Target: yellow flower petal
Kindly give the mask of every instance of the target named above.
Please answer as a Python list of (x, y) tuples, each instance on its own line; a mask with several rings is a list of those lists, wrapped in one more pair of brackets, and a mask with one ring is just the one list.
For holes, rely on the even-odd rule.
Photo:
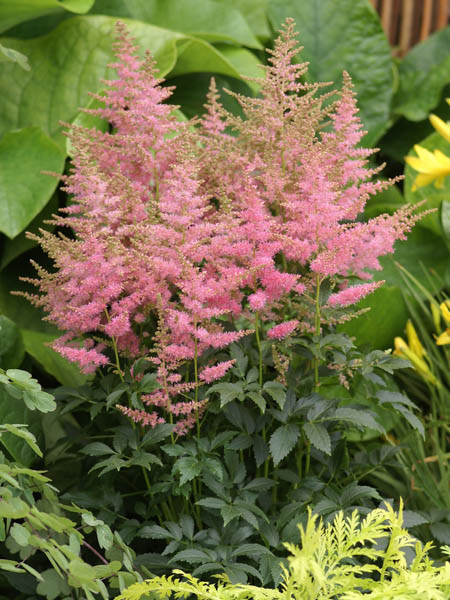
[(439, 334), (441, 333), (441, 314), (438, 305), (434, 302), (430, 302), (430, 306), (433, 320), (436, 332)]
[(435, 177), (434, 175), (423, 174), (419, 174), (416, 178), (412, 186), (412, 191), (415, 191), (417, 188), (422, 187), (428, 185), (434, 181)]
[[(436, 115), (431, 114), (429, 118), (430, 121), (435, 130), (447, 141), (450, 142), (450, 125), (446, 123)], [(449, 99), (446, 100), (449, 101)]]
[(426, 352), (420, 341), (416, 331), (411, 320), (408, 320), (406, 326), (406, 332), (408, 340), (408, 345), (411, 350), (417, 357), (421, 359), (426, 353)]
[(450, 322), (450, 300), (446, 300), (446, 301), (440, 304), (441, 313), (445, 320), (448, 325)]
[(436, 344), (439, 345), (445, 345), (450, 344), (450, 329), (448, 329), (440, 335), (436, 340)]
[(437, 380), (424, 360), (416, 355), (401, 337), (397, 337), (393, 339), (395, 348), (393, 354), (400, 356), (409, 360), (416, 371), (427, 381), (433, 385), (439, 385)]

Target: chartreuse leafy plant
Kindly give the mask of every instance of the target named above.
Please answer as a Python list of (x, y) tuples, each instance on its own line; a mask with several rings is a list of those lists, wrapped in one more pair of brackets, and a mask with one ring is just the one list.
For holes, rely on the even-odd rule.
[[(427, 556), (432, 544), (422, 545), (402, 527), (402, 507), (397, 514), (390, 505), (371, 511), (362, 521), (356, 510), (347, 518), (340, 512), (334, 520), (326, 525), (310, 512), (306, 526), (300, 526), (301, 545), (286, 544), (289, 554), (287, 564), (283, 569), (282, 583), (276, 590), (251, 585), (233, 584), (224, 576), (218, 584), (209, 584), (179, 570), (169, 577), (157, 577), (135, 584), (120, 594), (115, 600), (139, 600), (148, 596), (162, 599), (183, 597), (195, 599), (240, 600), (328, 600), (332, 598), (339, 600), (375, 599), (382, 600), (420, 599), (445, 600), (450, 595), (450, 563), (446, 562), (443, 566), (437, 566)], [(450, 547), (443, 550), (448, 554)]]
[[(48, 598), (64, 597), (93, 599), (97, 594), (106, 599), (110, 597), (105, 582), (110, 582), (114, 577), (117, 587), (123, 586), (123, 575), (132, 574), (132, 581), (143, 580), (133, 567), (134, 554), (124, 543), (118, 532), (114, 532), (103, 520), (95, 517), (90, 511), (80, 508), (74, 504), (68, 505), (62, 503), (57, 490), (42, 470), (34, 469), (0, 453), (0, 539), (2, 543), (0, 569), (4, 574), (19, 574), (26, 577), (31, 577), (38, 595)], [(52, 396), (41, 390), (41, 386), (26, 371), (11, 369), (5, 372), (0, 369), (0, 387), (6, 391), (12, 401), (23, 400), (29, 409), (45, 413), (55, 410), (56, 405)], [(43, 455), (35, 437), (25, 424), (3, 422), (0, 426), (0, 441), (6, 436), (13, 437), (26, 444), (41, 459)], [(94, 566), (85, 561), (82, 550), (101, 563)], [(102, 553), (115, 558), (108, 560)], [(10, 444), (5, 444), (6, 450), (10, 449)]]

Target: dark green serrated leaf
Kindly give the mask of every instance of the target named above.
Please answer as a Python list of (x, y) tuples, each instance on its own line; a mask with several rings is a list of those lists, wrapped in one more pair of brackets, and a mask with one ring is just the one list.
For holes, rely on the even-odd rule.
[(191, 481), (200, 474), (202, 470), (202, 466), (199, 462), (197, 458), (193, 457), (184, 457), (177, 460), (172, 470), (173, 473), (178, 473), (180, 476), (180, 485), (183, 485), (188, 482)]
[(359, 410), (349, 407), (340, 407), (334, 413), (332, 419), (341, 420), (351, 423), (353, 425), (360, 427), (367, 427), (384, 433), (384, 428), (375, 420), (373, 416), (364, 409)]
[(81, 453), (91, 456), (102, 456), (108, 454), (115, 454), (114, 450), (105, 444), (101, 442), (93, 442), (85, 446), (81, 451)]
[(399, 412), (400, 412), (413, 428), (417, 430), (425, 440), (425, 431), (423, 423), (420, 419), (404, 406), (398, 403), (391, 405)]
[(299, 436), (299, 429), (297, 425), (291, 424), (286, 424), (277, 428), (271, 436), (269, 444), (271, 455), (276, 466), (292, 451), (296, 444)]
[(264, 384), (263, 389), (266, 393), (267, 392), (278, 405), (281, 411), (283, 409), (286, 399), (286, 391), (284, 387), (281, 383), (274, 381), (269, 381)]
[(306, 436), (312, 445), (318, 449), (326, 454), (331, 455), (331, 441), (328, 432), (324, 426), (320, 424), (312, 423), (307, 423), (303, 425), (303, 430)]

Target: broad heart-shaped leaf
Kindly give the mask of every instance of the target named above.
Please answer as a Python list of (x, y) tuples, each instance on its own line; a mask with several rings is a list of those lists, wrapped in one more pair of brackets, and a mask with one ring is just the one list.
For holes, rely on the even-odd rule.
[[(450, 177), (445, 177), (442, 188), (436, 188), (433, 183), (412, 191), (413, 185), (418, 172), (406, 164), (405, 171), (404, 193), (406, 202), (413, 204), (426, 200), (426, 202), (421, 210), (433, 208), (438, 210), (432, 214), (426, 216), (420, 221), (420, 225), (428, 228), (436, 234), (445, 238), (446, 235), (443, 229), (440, 214), (442, 202), (450, 198)], [(436, 132), (434, 132), (419, 143), (419, 145), (431, 151), (437, 149), (450, 156), (450, 144)], [(415, 156), (415, 151), (410, 154)], [(450, 69), (450, 60), (449, 62), (449, 71)]]
[(284, 458), (291, 452), (297, 442), (299, 435), (299, 430), (298, 425), (290, 424), (279, 426), (272, 435), (269, 442), (270, 450), (275, 466), (277, 466), (281, 461)]
[[(3, 244), (0, 260), (0, 270), (4, 268), (11, 262), (25, 252), (36, 246), (36, 242), (26, 237), (26, 233), (22, 232), (13, 239), (5, 238)], [(49, 225), (44, 223), (45, 220), (49, 220), (53, 214), (57, 213), (58, 207), (58, 200), (57, 195), (55, 192), (45, 206), (41, 211), (29, 224), (26, 228), (27, 232), (31, 232), (37, 234), (40, 227), (42, 227), (49, 231), (53, 228)]]
[(0, 44), (0, 63), (7, 62), (14, 62), (18, 64), (22, 68), (27, 71), (31, 69), (28, 63), (27, 57), (22, 54), (21, 53), (6, 47)]
[(394, 255), (388, 255), (379, 259), (383, 269), (374, 273), (374, 279), (387, 281), (384, 285), (355, 305), (357, 309), (370, 307), (370, 311), (338, 327), (339, 330), (356, 337), (356, 345), (369, 344), (373, 347), (383, 349), (392, 348), (394, 336), (402, 336), (408, 315), (402, 293), (404, 284), (398, 268), (396, 262), (400, 264), (427, 288), (428, 284), (423, 268), (433, 270), (443, 277), (449, 263), (449, 251), (441, 235), (437, 235), (427, 228), (417, 224), (409, 234), (407, 240), (396, 243)]
[(61, 173), (64, 167), (65, 155), (53, 141), (41, 131), (39, 127), (28, 127), (19, 131), (13, 131), (5, 134), (0, 141), (0, 230), (12, 239), (23, 231), (26, 227), (41, 210), (45, 206), (57, 185), (57, 179), (40, 173), (44, 170)]
[(82, 385), (86, 380), (86, 376), (82, 374), (77, 366), (63, 358), (56, 352), (46, 345), (57, 336), (32, 330), (22, 329), (21, 331), (24, 343), (25, 349), (37, 362), (41, 364), (45, 371), (52, 375), (63, 385), (71, 387), (76, 387)]
[(393, 65), (390, 47), (376, 13), (367, 0), (342, 0), (338, 3), (334, 0), (269, 0), (268, 14), (274, 28), (278, 29), (281, 23), (288, 17), (292, 17), (295, 21), (300, 34), (299, 40), (304, 49), (300, 56), (301, 60), (309, 61), (308, 81), (334, 82), (334, 86), (340, 86), (342, 72), (346, 69), (352, 78), (355, 88), (361, 120), (368, 132), (363, 141), (364, 145), (370, 146), (381, 136), (388, 126), (393, 83)]
[(449, 51), (450, 43), (450, 25), (435, 33), (421, 43), (413, 47), (399, 64), (399, 87), (393, 99), (393, 113), (404, 116), (411, 121), (419, 121), (426, 118), (428, 114), (439, 102), (443, 88), (450, 82), (450, 55)]
[(27, 21), (42, 16), (61, 11), (65, 9), (70, 12), (82, 14), (88, 12), (95, 0), (13, 0), (0, 0), (0, 33), (22, 22)]
[(267, 14), (267, 10), (268, 0), (215, 0), (232, 6), (240, 12), (245, 18), (256, 37), (264, 41), (269, 40), (271, 36), (271, 32), (268, 21)]
[(339, 331), (343, 331), (349, 335), (356, 338), (356, 345), (368, 344), (374, 348), (386, 349), (393, 346), (394, 337), (402, 334), (408, 316), (400, 287), (385, 284), (356, 305), (358, 309), (369, 308), (369, 311), (354, 319), (338, 327)]
[(14, 368), (18, 368), (23, 360), (25, 349), (20, 331), (16, 324), (7, 317), (3, 315), (0, 315), (0, 367), (4, 369)]
[[(31, 71), (26, 73), (17, 65), (5, 62), (0, 72), (0, 135), (8, 129), (37, 125), (64, 148), (65, 140), (61, 133), (62, 127), (61, 122), (71, 122), (77, 115), (80, 109), (89, 103), (89, 92), (96, 92), (101, 88), (100, 79), (116, 77), (115, 72), (106, 66), (113, 60), (112, 48), (116, 18), (104, 16), (86, 16), (71, 18), (63, 22), (46, 36), (27, 40), (7, 38), (3, 42), (12, 48), (25, 54), (29, 59)], [(123, 19), (130, 33), (135, 38), (139, 53), (150, 50), (157, 63), (160, 74), (164, 76), (176, 67), (175, 73), (214, 72), (239, 78), (240, 74), (235, 65), (235, 54), (232, 61), (206, 41), (201, 39), (134, 20)], [(249, 60), (246, 59), (242, 73), (248, 73)]]
[(260, 44), (253, 34), (247, 22), (239, 11), (234, 8), (229, 2), (223, 4), (210, 0), (156, 0), (96, 0), (92, 13), (135, 19), (171, 30), (193, 35), (212, 42), (225, 41), (253, 48), (261, 48)]

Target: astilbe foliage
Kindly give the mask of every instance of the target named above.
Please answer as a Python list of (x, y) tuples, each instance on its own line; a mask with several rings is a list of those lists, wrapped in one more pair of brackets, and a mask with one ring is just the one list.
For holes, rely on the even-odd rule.
[[(172, 89), (161, 86), (152, 57), (140, 61), (123, 25), (118, 25), (116, 80), (105, 82), (104, 107), (90, 111), (111, 123), (107, 133), (70, 125), (69, 134), (74, 151), (72, 170), (64, 179), (65, 190), (73, 196), (73, 203), (53, 218), (55, 226), (73, 229), (75, 239), (42, 231), (38, 241), (54, 262), (55, 271), (47, 272), (37, 265), (39, 279), (31, 280), (41, 292), (29, 298), (48, 312), (48, 319), (65, 332), (52, 346), (88, 373), (114, 359), (120, 373), (119, 356), (133, 361), (144, 356), (154, 364), (160, 388), (142, 399), (153, 412), (121, 407), (133, 419), (149, 426), (163, 421), (168, 413), (177, 420), (177, 433), (185, 433), (206, 406), (198, 397), (198, 387), (223, 376), (234, 361), (208, 362), (199, 370), (198, 361), (207, 350), (223, 348), (251, 332), (234, 328), (235, 317), (244, 316), (257, 327), (261, 319), (275, 322), (268, 338), (278, 339), (292, 334), (300, 323), (298, 319), (283, 322), (285, 300), (301, 302), (328, 277), (338, 288), (329, 301), (330, 306), (350, 306), (379, 285), (371, 281), (348, 287), (353, 278), (371, 280), (369, 269), (379, 269), (378, 257), (392, 251), (395, 240), (404, 238), (416, 219), (408, 206), (391, 216), (383, 215), (364, 223), (356, 220), (369, 197), (393, 182), (369, 180), (379, 169), (366, 168), (367, 158), (373, 151), (357, 147), (363, 134), (349, 76), (345, 74), (340, 96), (330, 103), (330, 94), (319, 93), (324, 84), (300, 83), (308, 65), (292, 63), (298, 51), (293, 22), (288, 19), (277, 40), (257, 98), (237, 97), (245, 118), (236, 117), (222, 108), (212, 81), (205, 115), (196, 125), (178, 123), (168, 99)], [(187, 361), (194, 361), (194, 381), (182, 380), (179, 369)]]

